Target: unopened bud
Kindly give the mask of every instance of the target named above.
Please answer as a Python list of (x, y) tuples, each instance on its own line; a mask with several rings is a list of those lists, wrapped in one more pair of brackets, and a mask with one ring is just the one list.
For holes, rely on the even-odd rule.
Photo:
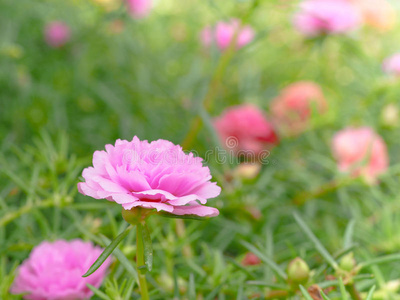
[(355, 261), (353, 252), (351, 252), (349, 253), (343, 257), (342, 258), (339, 265), (340, 268), (345, 271), (350, 272), (354, 270), (356, 266), (356, 261)]
[(310, 274), (310, 270), (306, 262), (300, 258), (298, 257), (297, 257), (289, 263), (287, 271), (288, 275), (288, 280), (290, 284), (296, 285), (303, 284), (307, 283)]

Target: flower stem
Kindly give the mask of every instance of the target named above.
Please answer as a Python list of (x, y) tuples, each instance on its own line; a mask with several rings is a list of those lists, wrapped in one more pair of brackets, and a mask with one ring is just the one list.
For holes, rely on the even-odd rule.
[(145, 275), (146, 269), (146, 267), (144, 259), (144, 248), (143, 237), (142, 233), (143, 225), (140, 221), (137, 224), (136, 241), (137, 245), (136, 256), (137, 269), (139, 282), (139, 286), (142, 299), (143, 300), (150, 300), (149, 296), (146, 277)]

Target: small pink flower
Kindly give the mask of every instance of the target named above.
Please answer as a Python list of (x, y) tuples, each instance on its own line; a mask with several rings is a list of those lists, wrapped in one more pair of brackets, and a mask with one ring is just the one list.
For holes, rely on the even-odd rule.
[(214, 125), (216, 130), (219, 135), (221, 141), (226, 148), (233, 151), (238, 155), (241, 153), (245, 155), (243, 152), (254, 153), (256, 156), (261, 154), (263, 150), (272, 146), (278, 143), (278, 138), (272, 125), (265, 117), (262, 111), (252, 105), (240, 105), (225, 110), (222, 115), (214, 120)]
[(292, 84), (283, 89), (278, 97), (274, 99), (271, 105), (271, 112), (276, 123), (283, 131), (289, 135), (295, 135), (300, 133), (307, 129), (313, 106), (319, 113), (323, 113), (327, 108), (327, 103), (320, 87), (316, 83), (307, 81), (301, 81)]
[(255, 34), (253, 29), (249, 25), (241, 26), (240, 21), (236, 19), (232, 19), (228, 22), (218, 22), (215, 28), (205, 27), (201, 33), (201, 41), (205, 47), (209, 47), (212, 43), (216, 43), (216, 44), (221, 51), (226, 50), (229, 46), (236, 33), (236, 49), (241, 48), (250, 43), (253, 39)]
[(400, 76), (400, 53), (397, 53), (385, 59), (383, 63), (383, 69), (386, 73), (391, 75)]
[(311, 37), (323, 34), (342, 34), (353, 30), (359, 27), (362, 21), (360, 14), (356, 7), (352, 4), (345, 0), (305, 0), (300, 5), (300, 11), (294, 16), (294, 25), (303, 34)]
[(19, 268), (11, 290), (13, 294), (27, 293), (23, 299), (36, 300), (84, 300), (89, 299), (94, 294), (86, 285), (91, 284), (97, 288), (101, 285), (111, 261), (109, 257), (96, 272), (85, 278), (81, 277), (89, 268), (103, 251), (100, 247), (93, 246), (92, 243), (77, 239), (70, 241), (59, 240), (54, 242), (43, 242), (33, 249), (28, 259), (25, 260)]
[(65, 23), (57, 21), (50, 23), (46, 25), (44, 35), (45, 33), (45, 39), (48, 45), (54, 48), (62, 47), (64, 45), (70, 40), (71, 33), (70, 32), (70, 28)]
[(150, 12), (152, 8), (152, 0), (126, 0), (126, 1), (128, 8), (129, 13), (135, 18), (138, 19), (146, 17)]
[(204, 166), (200, 157), (194, 157), (193, 153), (185, 154), (181, 147), (165, 140), (159, 140), (151, 142), (141, 141), (135, 136), (131, 142), (124, 140), (117, 140), (115, 145), (105, 145), (106, 151), (95, 151), (93, 157), (93, 167), (85, 168), (82, 175), (86, 181), (78, 184), (79, 193), (98, 199), (105, 199), (121, 204), (126, 211), (136, 207), (140, 207), (165, 211), (171, 214), (178, 215), (216, 216), (220, 212), (215, 208), (202, 205), (206, 203), (208, 198), (213, 198), (219, 195), (221, 190), (215, 183), (210, 182), (211, 177), (209, 168)]
[(334, 157), (337, 159), (339, 170), (343, 172), (350, 172), (354, 176), (362, 176), (370, 183), (377, 183), (377, 176), (385, 172), (388, 167), (388, 155), (386, 145), (382, 138), (374, 132), (372, 128), (366, 127), (361, 128), (347, 128), (335, 134), (332, 145)]
[(245, 266), (252, 266), (261, 264), (261, 261), (258, 256), (251, 252), (247, 252), (245, 256), (242, 261), (242, 265)]

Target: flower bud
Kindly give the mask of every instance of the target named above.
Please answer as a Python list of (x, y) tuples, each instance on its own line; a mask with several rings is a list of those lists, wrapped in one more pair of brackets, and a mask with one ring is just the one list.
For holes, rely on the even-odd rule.
[(340, 268), (345, 271), (350, 272), (354, 270), (356, 266), (356, 261), (355, 261), (353, 252), (351, 252), (349, 253), (343, 257), (342, 258), (339, 265)]
[(250, 180), (255, 178), (259, 173), (261, 169), (261, 165), (256, 163), (242, 163), (235, 169), (234, 173), (235, 177), (237, 177), (244, 180)]
[(307, 283), (307, 282), (309, 278), (310, 270), (308, 266), (305, 261), (298, 257), (297, 257), (289, 263), (287, 271), (288, 276), (288, 280), (290, 284), (295, 285), (303, 284)]

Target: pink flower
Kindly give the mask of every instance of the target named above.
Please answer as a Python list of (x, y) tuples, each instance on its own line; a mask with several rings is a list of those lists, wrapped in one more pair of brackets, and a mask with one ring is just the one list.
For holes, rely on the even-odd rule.
[(227, 148), (234, 151), (238, 155), (245, 154), (241, 152), (249, 152), (258, 155), (262, 154), (262, 151), (267, 148), (278, 143), (278, 138), (272, 125), (265, 117), (262, 111), (252, 105), (240, 105), (228, 109), (219, 117), (214, 120), (214, 125), (222, 143)]
[(219, 195), (221, 190), (215, 183), (210, 182), (211, 177), (209, 168), (202, 165), (202, 158), (194, 157), (192, 153), (185, 154), (181, 147), (165, 140), (159, 140), (151, 142), (141, 141), (135, 136), (131, 142), (124, 140), (117, 140), (114, 146), (109, 144), (105, 146), (106, 151), (96, 151), (93, 156), (93, 167), (85, 168), (82, 175), (86, 181), (78, 184), (79, 192), (97, 199), (105, 198), (122, 205), (125, 210), (129, 210), (135, 207), (140, 207), (165, 211), (171, 214), (180, 215), (215, 216), (219, 214), (217, 209), (201, 205), (206, 203), (208, 198), (213, 198)]
[(307, 129), (313, 106), (319, 113), (323, 113), (328, 106), (321, 89), (316, 83), (307, 81), (301, 81), (292, 84), (283, 89), (278, 97), (273, 100), (271, 106), (271, 111), (276, 124), (285, 132), (290, 135), (295, 135), (300, 133)]
[(400, 76), (400, 53), (397, 53), (385, 59), (383, 63), (383, 70), (388, 74), (394, 75), (396, 76)]
[(242, 265), (245, 266), (252, 266), (261, 264), (261, 261), (258, 256), (251, 252), (247, 252), (245, 256), (242, 261)]
[(135, 18), (137, 18), (137, 19), (146, 17), (150, 12), (152, 7), (152, 0), (126, 0), (126, 1), (128, 8), (129, 13)]
[(334, 156), (338, 163), (339, 170), (343, 172), (350, 172), (354, 176), (362, 176), (370, 183), (377, 183), (376, 177), (385, 172), (388, 167), (388, 155), (386, 145), (382, 138), (374, 132), (372, 128), (366, 127), (360, 128), (347, 128), (335, 134), (332, 147)]
[(253, 39), (255, 35), (253, 29), (249, 25), (241, 26), (240, 21), (236, 19), (232, 19), (228, 22), (218, 22), (215, 28), (205, 27), (201, 33), (201, 41), (205, 47), (209, 47), (212, 43), (216, 43), (216, 44), (221, 51), (226, 50), (229, 46), (236, 33), (236, 49), (242, 48), (244, 46), (250, 43)]
[(106, 272), (111, 262), (109, 257), (97, 271), (84, 279), (82, 276), (89, 268), (103, 251), (100, 247), (96, 247), (91, 243), (77, 239), (70, 241), (59, 240), (54, 242), (43, 242), (33, 249), (28, 259), (23, 262), (19, 269), (11, 290), (13, 294), (27, 293), (23, 299), (36, 300), (78, 300), (89, 299), (94, 294), (85, 284), (90, 284), (98, 288), (101, 284), (106, 274)]
[(54, 48), (62, 47), (65, 44), (70, 40), (70, 35), (71, 35), (69, 27), (65, 23), (57, 21), (56, 22), (52, 22), (46, 25), (44, 35), (45, 33), (45, 39), (48, 45)]
[(346, 33), (355, 29), (361, 24), (362, 19), (358, 10), (350, 3), (344, 0), (305, 0), (300, 5), (300, 11), (294, 16), (294, 25), (303, 34), (311, 37), (323, 34), (339, 34)]

